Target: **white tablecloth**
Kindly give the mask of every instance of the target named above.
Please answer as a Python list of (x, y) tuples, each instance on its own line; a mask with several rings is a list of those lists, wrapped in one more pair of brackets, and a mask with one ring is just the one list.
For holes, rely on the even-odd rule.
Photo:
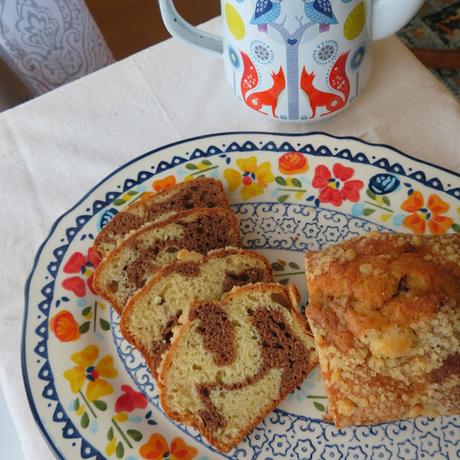
[[(23, 310), (23, 287), (37, 249), (46, 236), (52, 223), (96, 183), (118, 166), (132, 158), (162, 144), (202, 134), (236, 130), (257, 130), (290, 132), (325, 131), (337, 135), (351, 135), (371, 141), (390, 144), (409, 154), (460, 172), (460, 107), (452, 96), (412, 55), (395, 37), (375, 44), (375, 66), (371, 81), (366, 91), (352, 107), (335, 118), (312, 125), (289, 125), (267, 119), (243, 107), (232, 94), (225, 81), (221, 62), (179, 42), (170, 40), (141, 52), (127, 59), (0, 115), (0, 187), (2, 236), (0, 242), (0, 380), (8, 402), (12, 417), (21, 438), (25, 458), (43, 459), (52, 457), (33, 421), (22, 385), (19, 350)], [(206, 25), (207, 30), (220, 30), (220, 20), (216, 19)]]

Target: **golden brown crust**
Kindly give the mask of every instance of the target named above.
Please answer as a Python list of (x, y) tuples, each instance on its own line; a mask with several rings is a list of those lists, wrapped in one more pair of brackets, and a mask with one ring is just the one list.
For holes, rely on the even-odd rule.
[(178, 213), (166, 220), (159, 223), (150, 224), (143, 227), (128, 237), (106, 256), (96, 270), (94, 275), (93, 286), (96, 292), (103, 298), (109, 302), (120, 315), (125, 305), (120, 305), (115, 297), (102, 282), (101, 277), (106, 267), (111, 265), (116, 258), (120, 254), (128, 248), (136, 247), (136, 242), (140, 237), (158, 229), (162, 229), (183, 219), (192, 216), (197, 216), (224, 215), (231, 224), (228, 225), (228, 232), (226, 240), (226, 244), (239, 247), (240, 243), (239, 225), (235, 215), (230, 209), (222, 208), (204, 208), (202, 209), (195, 209)]
[[(309, 296), (309, 304), (306, 313), (314, 334), (323, 375), (328, 390), (330, 414), (338, 427), (371, 423), (426, 414), (451, 414), (460, 412), (460, 401), (452, 399), (446, 403), (445, 394), (459, 392), (460, 378), (455, 355), (460, 351), (460, 234), (423, 237), (404, 234), (375, 233), (339, 244), (322, 251), (306, 253), (306, 267)], [(432, 381), (436, 376), (444, 378), (441, 383)]]
[[(229, 207), (228, 201), (225, 195), (223, 187), (221, 182), (215, 179), (209, 178), (198, 178), (193, 180), (179, 183), (167, 189), (154, 193), (147, 193), (143, 195), (142, 199), (129, 206), (123, 211), (114, 216), (112, 220), (100, 231), (95, 240), (93, 246), (100, 257), (106, 256), (109, 253), (107, 249), (108, 245), (112, 249), (124, 239), (128, 234), (161, 217), (166, 212), (180, 212), (188, 209), (195, 208)], [(183, 194), (197, 185), (201, 188), (205, 188), (208, 193), (199, 195), (195, 197), (192, 196), (183, 203), (179, 199), (175, 206), (171, 206), (171, 203), (176, 196), (181, 200)]]
[[(237, 438), (230, 444), (223, 443), (215, 434), (204, 425), (198, 417), (192, 415), (180, 414), (170, 408), (165, 397), (165, 388), (164, 381), (174, 359), (175, 353), (181, 343), (183, 338), (191, 324), (191, 317), (194, 308), (200, 306), (199, 301), (191, 307), (188, 320), (175, 337), (170, 349), (164, 360), (160, 373), (158, 384), (159, 388), (160, 402), (166, 414), (171, 418), (179, 422), (191, 426), (199, 431), (207, 440), (211, 444), (219, 450), (223, 452), (229, 452), (236, 446), (275, 408), (285, 399), (286, 395), (280, 397), (275, 400), (273, 404), (261, 411), (251, 423), (242, 428)], [(227, 304), (242, 294), (257, 291), (263, 292), (269, 290), (273, 290), (275, 295), (283, 296), (286, 300), (281, 304), (285, 306), (285, 302), (289, 303), (291, 295), (285, 287), (275, 283), (259, 283), (257, 284), (234, 288), (220, 304)], [(304, 333), (311, 336), (311, 333), (305, 318), (296, 311), (296, 305), (290, 304), (289, 310)], [(319, 361), (313, 347), (307, 358), (305, 376), (312, 371)], [(294, 391), (295, 386), (288, 391)]]
[[(122, 312), (120, 323), (120, 329), (125, 339), (139, 350), (143, 356), (155, 378), (158, 380), (158, 372), (156, 364), (152, 361), (153, 357), (148, 349), (134, 337), (130, 333), (127, 324), (138, 300), (149, 294), (149, 291), (163, 279), (171, 273), (180, 271), (182, 265), (190, 263), (178, 260), (159, 270), (146, 284), (131, 297)], [(273, 281), (270, 263), (266, 258), (259, 254), (251, 251), (233, 247), (227, 247), (210, 251), (207, 255), (201, 258), (199, 262), (193, 263), (198, 267), (214, 259), (219, 259), (228, 256), (239, 254), (248, 256), (261, 262), (265, 267), (264, 281), (269, 282)]]

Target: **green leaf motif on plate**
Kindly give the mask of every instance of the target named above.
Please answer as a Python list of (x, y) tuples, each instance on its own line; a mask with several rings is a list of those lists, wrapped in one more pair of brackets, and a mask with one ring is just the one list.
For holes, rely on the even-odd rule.
[(141, 432), (137, 430), (132, 429), (128, 429), (127, 432), (128, 435), (135, 441), (139, 442), (142, 438), (143, 437)]
[(280, 203), (282, 203), (286, 202), (289, 197), (289, 196), (287, 193), (286, 195), (282, 195), (278, 197), (277, 201)]
[(275, 182), (279, 185), (284, 186), (288, 185), (287, 184), (286, 180), (282, 177), (281, 176), (277, 176), (275, 179)]
[(86, 429), (89, 425), (89, 417), (87, 412), (84, 412), (81, 419), (81, 424), (82, 428)]
[(363, 210), (363, 214), (364, 216), (368, 216), (372, 215), (375, 211), (375, 209), (373, 209), (367, 208)]
[(90, 326), (90, 322), (88, 321), (85, 322), (80, 325), (80, 326), (79, 330), (81, 334), (86, 334), (84, 333), (88, 332)]
[(282, 271), (284, 270), (284, 266), (280, 263), (279, 262), (275, 262), (271, 264), (271, 266), (274, 271)]
[(191, 170), (197, 170), (198, 168), (197, 166), (191, 163), (187, 164), (185, 166), (186, 169)]
[(102, 411), (105, 411), (107, 408), (108, 407), (106, 402), (100, 400), (96, 400), (93, 402), (96, 407), (97, 408)]
[(114, 432), (113, 427), (110, 427), (107, 433), (107, 440), (110, 441), (112, 440), (114, 436)]
[(291, 180), (293, 186), (300, 188), (302, 185), (299, 179), (295, 178), (293, 178), (292, 181)]
[(103, 318), (99, 318), (101, 319), (99, 320), (101, 328), (105, 331), (108, 331), (110, 328), (110, 323), (104, 319)]
[(124, 447), (122, 443), (122, 442), (119, 441), (117, 444), (116, 449), (116, 454), (117, 458), (122, 459), (124, 455)]
[(325, 412), (326, 409), (324, 405), (316, 401), (314, 401), (313, 404), (316, 409), (321, 412)]
[(90, 306), (86, 307), (82, 310), (82, 315), (86, 317), (87, 316), (89, 315), (92, 309), (92, 307)]
[(375, 193), (374, 193), (368, 189), (366, 192), (369, 198), (370, 198), (375, 201), (376, 200), (376, 196)]

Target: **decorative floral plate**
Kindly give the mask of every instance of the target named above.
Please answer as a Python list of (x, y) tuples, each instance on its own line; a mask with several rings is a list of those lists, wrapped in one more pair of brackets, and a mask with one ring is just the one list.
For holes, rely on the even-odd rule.
[(320, 248), (369, 231), (397, 230), (422, 234), (460, 232), (460, 175), (413, 159), (386, 146), (368, 144), (353, 138), (336, 138), (323, 134), (295, 135), (260, 133), (226, 133), (179, 142), (145, 154), (121, 167), (96, 186), (54, 224), (48, 237), (38, 252), (26, 288), (26, 309), (23, 335), (22, 358), (24, 380), (33, 415), (57, 457), (70, 459), (107, 458), (132, 460), (151, 459), (271, 458), (290, 459), (367, 459), (458, 458), (460, 454), (460, 417), (419, 418), (371, 426), (339, 430), (321, 420), (328, 406), (318, 369), (237, 448), (226, 457), (214, 450), (193, 430), (169, 420), (159, 406), (155, 382), (138, 352), (122, 338), (118, 326), (119, 318), (109, 305), (93, 294), (92, 274), (99, 261), (91, 249), (95, 235), (113, 216), (147, 192), (155, 192), (181, 181), (202, 176), (221, 178), (240, 223), (245, 246), (260, 251), (270, 259), (277, 280), (281, 283), (296, 283), (306, 299), (303, 265), (303, 251)]

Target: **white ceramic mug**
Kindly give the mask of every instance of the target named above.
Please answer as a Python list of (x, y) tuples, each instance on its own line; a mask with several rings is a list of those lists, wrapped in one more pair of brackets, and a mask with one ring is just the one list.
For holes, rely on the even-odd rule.
[(224, 57), (225, 71), (227, 78), (235, 93), (247, 106), (263, 114), (289, 121), (307, 120), (313, 121), (336, 114), (354, 101), (365, 87), (371, 72), (371, 42), (385, 37), (395, 32), (408, 22), (422, 4), (424, 0), (220, 0), (225, 24), (223, 38), (201, 31), (187, 23), (177, 12), (171, 0), (158, 0), (164, 22), (171, 34), (201, 48)]

